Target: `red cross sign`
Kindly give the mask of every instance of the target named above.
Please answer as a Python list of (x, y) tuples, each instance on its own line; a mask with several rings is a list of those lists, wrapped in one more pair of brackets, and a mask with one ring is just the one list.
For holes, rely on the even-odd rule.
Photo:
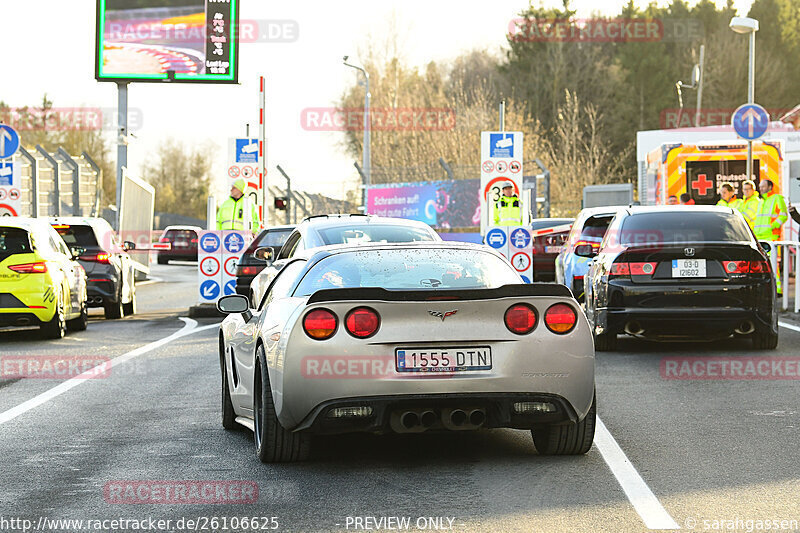
[(706, 196), (709, 189), (713, 187), (714, 183), (708, 179), (706, 174), (698, 174), (695, 180), (691, 185), (691, 188), (697, 191), (700, 196)]

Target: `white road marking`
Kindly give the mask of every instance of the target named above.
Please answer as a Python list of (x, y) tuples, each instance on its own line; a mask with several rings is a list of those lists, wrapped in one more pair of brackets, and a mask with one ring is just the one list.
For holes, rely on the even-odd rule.
[(781, 327), (795, 331), (800, 332), (800, 327), (786, 322), (780, 321), (779, 320), (778, 325)]
[[(0, 425), (5, 423), (49, 401), (96, 376), (101, 366), (106, 366), (110, 364), (111, 368), (118, 366), (134, 358), (154, 350), (182, 337), (219, 326), (219, 323), (198, 327), (196, 320), (180, 317), (184, 324), (182, 329), (166, 337), (135, 349), (63, 382), (52, 388), (12, 408), (0, 413)], [(105, 368), (106, 373), (109, 368)]]
[(676, 530), (681, 528), (664, 508), (627, 457), (599, 417), (596, 421), (594, 443), (597, 448), (636, 511), (642, 519), (648, 529), (665, 529)]
[(148, 280), (140, 282), (136, 282), (135, 284), (137, 287), (144, 286), (156, 283), (162, 282), (164, 280), (163, 279), (156, 277), (150, 277)]

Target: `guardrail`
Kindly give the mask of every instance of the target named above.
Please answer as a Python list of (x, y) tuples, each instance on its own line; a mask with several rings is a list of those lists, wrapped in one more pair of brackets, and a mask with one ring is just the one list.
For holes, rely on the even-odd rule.
[[(782, 296), (781, 309), (786, 311), (789, 307), (789, 299), (788, 294), (790, 271), (794, 272), (795, 276), (794, 313), (800, 312), (800, 283), (798, 283), (797, 274), (800, 270), (800, 241), (764, 241), (778, 248), (781, 256), (782, 268), (779, 273), (782, 277)], [(769, 255), (772, 271), (777, 273), (777, 254), (771, 252)], [(790, 257), (792, 252), (794, 253), (794, 263), (793, 265)]]

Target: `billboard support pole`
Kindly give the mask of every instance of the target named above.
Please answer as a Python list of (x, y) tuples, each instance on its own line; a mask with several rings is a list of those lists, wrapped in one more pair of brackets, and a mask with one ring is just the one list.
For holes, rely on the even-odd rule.
[(127, 145), (128, 123), (128, 82), (117, 82), (118, 94), (118, 107), (117, 111), (118, 125), (117, 152), (117, 175), (116, 198), (116, 225), (115, 229), (119, 232), (120, 226), (120, 216), (122, 200), (123, 169), (127, 167)]

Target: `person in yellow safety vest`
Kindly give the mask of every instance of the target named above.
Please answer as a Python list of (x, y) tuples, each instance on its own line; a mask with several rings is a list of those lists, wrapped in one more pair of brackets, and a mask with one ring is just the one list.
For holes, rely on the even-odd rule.
[[(788, 213), (785, 199), (779, 194), (772, 192), (774, 185), (772, 181), (768, 179), (760, 180), (759, 186), (763, 199), (759, 209), (755, 218), (754, 231), (757, 240), (762, 241), (775, 241), (780, 240), (782, 226), (788, 219)], [(781, 280), (781, 276), (779, 267), (781, 258), (777, 258), (776, 263), (778, 266), (775, 271), (777, 292), (782, 293)], [(770, 254), (775, 252), (774, 248)]]
[(720, 193), (722, 197), (717, 204), (719, 206), (729, 207), (733, 209), (738, 209), (741, 204), (742, 203), (740, 199), (737, 199), (734, 193), (735, 191), (733, 185), (727, 182), (721, 185)]
[[(231, 188), (230, 197), (217, 209), (217, 230), (241, 230), (245, 229), (244, 224), (245, 193), (247, 186), (245, 179), (239, 178), (233, 184)], [(256, 205), (251, 205), (250, 224), (250, 230), (255, 234), (258, 230), (259, 221), (258, 218), (258, 211)]]
[(757, 192), (756, 191), (755, 183), (751, 180), (747, 180), (742, 183), (743, 198), (738, 208), (744, 217), (751, 229), (754, 229), (756, 215), (758, 214), (762, 201)]
[(520, 199), (513, 193), (513, 184), (510, 180), (502, 183), (502, 190), (503, 196), (496, 202), (494, 212), (494, 226), (522, 226), (522, 211)]

